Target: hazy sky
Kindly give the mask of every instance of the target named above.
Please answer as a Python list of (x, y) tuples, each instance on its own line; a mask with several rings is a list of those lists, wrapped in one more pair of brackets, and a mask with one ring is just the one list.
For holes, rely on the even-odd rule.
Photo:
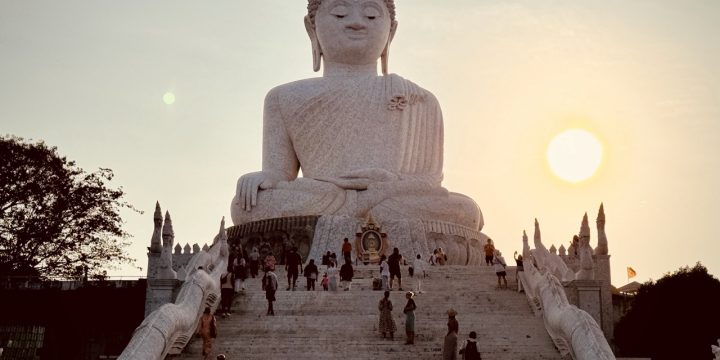
[[(440, 101), (445, 117), (445, 188), (474, 197), (486, 217), (484, 230), (507, 255), (520, 248), (524, 228), (532, 235), (533, 218), (538, 217), (546, 246), (567, 244), (587, 210), (593, 225), (599, 204), (604, 201), (614, 285), (626, 284), (625, 266), (633, 266), (641, 282), (700, 260), (714, 275), (720, 275), (720, 243), (717, 239), (720, 197), (720, 13), (720, 1), (637, 0), (559, 1), (397, 0), (399, 29), (391, 50), (390, 69), (432, 91)], [(261, 169), (262, 98), (275, 85), (313, 76), (310, 46), (302, 22), (305, 0), (223, 1), (102, 1), (0, 0), (0, 132), (45, 141), (89, 171), (106, 166), (116, 171), (115, 186), (123, 186), (129, 201), (146, 214), (125, 213), (126, 228), (134, 237), (131, 252), (145, 268), (155, 201), (172, 214), (177, 243), (210, 243), (222, 216), (229, 218), (229, 207), (239, 175)], [(565, 182), (552, 175), (544, 155), (552, 136), (572, 126), (594, 132), (605, 148), (602, 166), (594, 178), (576, 185)], [(162, 100), (166, 92), (175, 93), (176, 103), (167, 106)], [(136, 275), (142, 272), (125, 268), (114, 274)], [(594, 225), (591, 243), (597, 242)]]

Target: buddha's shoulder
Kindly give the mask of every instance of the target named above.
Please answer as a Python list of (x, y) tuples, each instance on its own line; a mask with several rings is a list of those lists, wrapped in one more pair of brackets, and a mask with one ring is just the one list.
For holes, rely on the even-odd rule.
[(342, 88), (346, 89), (351, 87), (360, 88), (366, 87), (370, 90), (382, 89), (392, 93), (387, 95), (395, 96), (396, 95), (415, 96), (423, 98), (433, 102), (437, 101), (435, 97), (430, 91), (423, 88), (415, 83), (396, 74), (390, 74), (390, 75), (356, 79), (328, 78), (321, 77), (304, 79), (280, 85), (270, 90), (267, 97), (282, 100), (289, 100), (300, 101)]
[(321, 91), (327, 86), (327, 81), (320, 77), (315, 78), (311, 78), (299, 80), (276, 86), (269, 91), (267, 97), (271, 98), (308, 97)]
[(397, 74), (392, 74), (385, 76), (387, 82), (393, 93), (411, 97), (418, 97), (424, 99), (429, 102), (437, 103), (437, 100), (432, 92), (422, 87), (416, 83)]

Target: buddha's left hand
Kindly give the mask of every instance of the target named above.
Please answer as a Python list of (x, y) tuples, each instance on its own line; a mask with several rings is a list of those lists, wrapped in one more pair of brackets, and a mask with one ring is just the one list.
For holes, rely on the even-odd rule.
[(398, 175), (384, 169), (376, 168), (372, 168), (368, 169), (359, 169), (350, 171), (337, 178), (318, 178), (317, 180), (330, 182), (343, 189), (358, 190), (365, 190), (373, 183), (398, 181), (400, 179)]

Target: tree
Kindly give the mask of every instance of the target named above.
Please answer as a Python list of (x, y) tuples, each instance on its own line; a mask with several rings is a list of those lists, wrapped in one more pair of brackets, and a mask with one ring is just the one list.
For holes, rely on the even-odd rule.
[(713, 359), (710, 347), (720, 336), (720, 281), (708, 273), (705, 267), (698, 262), (693, 268), (684, 267), (672, 274), (668, 274), (655, 283), (649, 282), (642, 285), (632, 304), (631, 308), (615, 327), (615, 340), (621, 356), (642, 356), (654, 359)]
[(58, 155), (56, 147), (49, 147), (43, 142), (30, 142), (14, 136), (0, 136), (0, 230), (0, 275), (40, 276), (46, 278), (72, 278), (81, 275), (94, 275), (123, 263), (133, 264), (134, 260), (129, 257), (125, 251), (129, 234), (122, 229), (121, 209), (137, 210), (123, 200), (124, 193), (122, 188), (114, 189), (105, 184), (114, 178), (112, 170), (102, 168), (92, 173), (87, 173), (72, 161)]

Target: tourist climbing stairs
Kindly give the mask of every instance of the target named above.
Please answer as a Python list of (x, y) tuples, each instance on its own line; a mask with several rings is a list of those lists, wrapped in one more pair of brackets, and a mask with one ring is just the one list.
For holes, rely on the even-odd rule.
[[(422, 284), (422, 293), (416, 295), (416, 336), (414, 345), (405, 345), (404, 316), (402, 310), (406, 302), (405, 292), (414, 288), (416, 278), (409, 277), (407, 267), (403, 268), (403, 291), (392, 291), (393, 315), (398, 328), (393, 340), (383, 339), (378, 330), (378, 303), (382, 296), (382, 291), (372, 291), (372, 279), (379, 277), (378, 265), (360, 265), (355, 267), (355, 277), (350, 292), (341, 288), (336, 292), (323, 291), (318, 283), (315, 291), (305, 291), (305, 278), (298, 279), (296, 291), (286, 291), (287, 282), (283, 268), (278, 266), (279, 290), (276, 295), (275, 316), (266, 316), (267, 303), (260, 278), (250, 279), (246, 282), (247, 289), (234, 298), (232, 315), (225, 318), (218, 314), (218, 336), (214, 345), (214, 354), (224, 353), (229, 360), (250, 359), (442, 359), (442, 347), (447, 328), (447, 310), (453, 308), (458, 312), (457, 319), (460, 325), (459, 344), (474, 330), (478, 335), (478, 347), (484, 360), (561, 359), (545, 329), (542, 318), (533, 315), (526, 296), (514, 290), (516, 285), (513, 266), (508, 268), (509, 289), (497, 289), (497, 279), (492, 267), (432, 266)], [(195, 338), (177, 359), (201, 359), (202, 340)]]

